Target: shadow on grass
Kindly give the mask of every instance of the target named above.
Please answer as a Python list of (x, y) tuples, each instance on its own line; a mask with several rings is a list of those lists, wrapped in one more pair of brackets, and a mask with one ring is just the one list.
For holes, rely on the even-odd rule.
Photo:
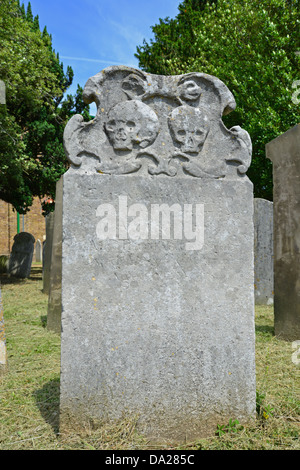
[(0, 283), (1, 285), (16, 284), (23, 284), (25, 281), (25, 279), (19, 278), (12, 276), (10, 276), (6, 273), (1, 273), (0, 276)]
[(31, 271), (29, 279), (36, 281), (41, 280), (42, 280), (42, 275), (43, 271), (42, 266), (33, 266), (31, 269)]
[(256, 333), (259, 333), (263, 335), (274, 336), (275, 334), (274, 330), (274, 326), (266, 325), (256, 325), (255, 328)]
[[(26, 282), (28, 278), (21, 278), (14, 276), (10, 275), (7, 273), (0, 273), (0, 284), (4, 285), (15, 284), (22, 284)], [(28, 279), (32, 281), (41, 281), (42, 279), (42, 266), (32, 266), (29, 278)]]
[(34, 392), (34, 396), (37, 405), (43, 418), (52, 428), (55, 434), (59, 435), (59, 423), (60, 383), (60, 378), (56, 378), (48, 382), (40, 389)]

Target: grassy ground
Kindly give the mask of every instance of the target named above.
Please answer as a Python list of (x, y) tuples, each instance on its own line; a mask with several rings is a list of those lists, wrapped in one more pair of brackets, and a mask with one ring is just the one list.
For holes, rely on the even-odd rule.
[[(60, 337), (46, 329), (47, 297), (42, 291), (42, 272), (40, 266), (34, 265), (30, 279), (24, 280), (8, 279), (6, 275), (0, 275), (8, 356), (8, 370), (0, 379), (0, 450), (62, 450), (83, 449), (136, 450), (149, 449), (146, 440), (137, 434), (135, 427), (135, 420), (124, 417), (122, 421), (96, 429), (87, 429), (80, 434), (75, 432), (63, 437), (59, 435), (58, 421), (59, 413), (60, 345)], [(226, 428), (217, 427), (216, 434), (207, 439), (189, 443), (177, 449), (200, 450), (227, 449), (240, 450), (244, 449), (263, 450), (299, 450), (300, 399), (299, 366), (292, 361), (292, 344), (275, 338), (273, 332), (273, 307), (256, 307), (256, 355), (257, 377), (257, 420), (252, 427), (241, 428), (238, 423), (230, 422)]]

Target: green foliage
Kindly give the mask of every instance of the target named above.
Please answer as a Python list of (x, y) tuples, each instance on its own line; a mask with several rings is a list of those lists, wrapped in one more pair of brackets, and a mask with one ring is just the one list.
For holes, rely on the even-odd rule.
[(265, 401), (266, 396), (265, 393), (262, 393), (258, 391), (256, 393), (256, 411), (258, 419), (264, 424), (266, 420), (274, 414), (274, 408), (271, 406), (266, 404)]
[(222, 80), (234, 94), (237, 102), (237, 109), (223, 119), (228, 128), (238, 124), (249, 132), (253, 143), (253, 160), (247, 176), (254, 182), (255, 196), (272, 199), (272, 171), (271, 162), (265, 158), (265, 144), (299, 122), (299, 105), (292, 102), (293, 84), (300, 75), (299, 64), (300, 56), (295, 54), (300, 48), (300, 37), (299, 0), (246, 0), (242, 3), (238, 0), (199, 1), (185, 0), (179, 6), (179, 13), (175, 19), (160, 19), (158, 24), (153, 27), (154, 39), (137, 48), (137, 57), (141, 68), (147, 72), (167, 75), (188, 73), (193, 71), (204, 72), (216, 76)]
[(30, 2), (26, 11), (24, 5), (20, 5), (18, 0), (0, 0), (0, 78), (6, 84), (6, 107), (0, 105), (0, 198), (12, 204), (22, 214), (30, 208), (34, 196), (55, 198), (56, 181), (66, 170), (68, 165), (63, 148), (63, 131), (66, 123), (73, 113), (79, 112), (84, 114), (85, 119), (89, 119), (88, 109), (82, 102), (82, 89), (78, 88), (75, 98), (69, 96), (64, 100), (64, 94), (73, 81), (73, 70), (69, 66), (65, 72), (58, 53), (53, 50), (51, 36), (45, 28), (41, 33), (38, 16), (33, 16)]
[(239, 422), (237, 419), (233, 420), (234, 419), (229, 419), (229, 421), (227, 425), (217, 425), (216, 435), (219, 436), (221, 436), (227, 433), (236, 433), (243, 430), (244, 429), (242, 425), (241, 426)]

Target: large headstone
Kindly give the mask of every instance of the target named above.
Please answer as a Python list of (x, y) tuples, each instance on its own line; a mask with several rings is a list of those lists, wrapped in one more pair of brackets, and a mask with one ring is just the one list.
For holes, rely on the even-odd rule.
[(126, 67), (109, 67), (88, 81), (84, 90), (85, 102), (96, 101), (98, 111), (94, 120), (86, 124), (78, 114), (69, 121), (64, 134), (65, 149), (71, 165), (63, 178), (62, 306), (60, 424), (62, 432), (69, 427), (118, 419), (131, 413), (139, 415), (139, 430), (152, 441), (184, 441), (208, 434), (233, 417), (247, 423), (255, 416), (253, 217), (253, 186), (246, 175), (251, 159), (251, 142), (248, 134), (238, 126), (229, 130), (223, 124), (221, 115), (235, 108), (234, 98), (225, 85), (215, 77), (200, 73), (177, 76), (156, 76)]
[(6, 372), (7, 368), (7, 357), (6, 338), (5, 334), (4, 317), (2, 300), (1, 291), (1, 286), (0, 289), (0, 376)]
[(9, 266), (8, 271), (10, 275), (21, 278), (26, 278), (30, 276), (32, 262), (33, 256), (35, 239), (32, 234), (26, 232), (22, 232), (15, 235), (11, 253), (9, 261)]
[(52, 245), (51, 264), (50, 270), (49, 289), (47, 324), (47, 329), (48, 329), (60, 334), (61, 330), (61, 298), (62, 254), (62, 178), (56, 184), (55, 212), (54, 215), (54, 225)]
[(254, 270), (255, 274), (254, 278), (255, 294), (255, 303), (259, 305), (272, 305), (274, 296), (274, 284), (273, 279), (274, 275), (273, 264), (273, 202), (260, 198), (254, 198)]
[(292, 341), (300, 339), (300, 187), (299, 183), (300, 177), (300, 123), (266, 145), (266, 153), (273, 165), (273, 194), (274, 216), (274, 315), (275, 335), (283, 339)]
[(45, 219), (46, 231), (46, 239), (43, 246), (43, 292), (49, 295), (50, 285), (50, 271), (51, 267), (52, 247), (53, 240), (54, 222), (54, 212), (52, 212), (47, 215)]

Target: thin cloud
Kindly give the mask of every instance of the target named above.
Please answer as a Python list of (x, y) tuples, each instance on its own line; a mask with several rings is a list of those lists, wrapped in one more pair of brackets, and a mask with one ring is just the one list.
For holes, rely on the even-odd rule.
[(109, 63), (113, 63), (119, 65), (123, 65), (123, 63), (121, 63), (114, 61), (105, 60), (101, 59), (97, 59), (80, 57), (63, 56), (59, 56), (63, 59), (68, 60), (84, 61), (89, 62), (94, 62), (106, 64)]

